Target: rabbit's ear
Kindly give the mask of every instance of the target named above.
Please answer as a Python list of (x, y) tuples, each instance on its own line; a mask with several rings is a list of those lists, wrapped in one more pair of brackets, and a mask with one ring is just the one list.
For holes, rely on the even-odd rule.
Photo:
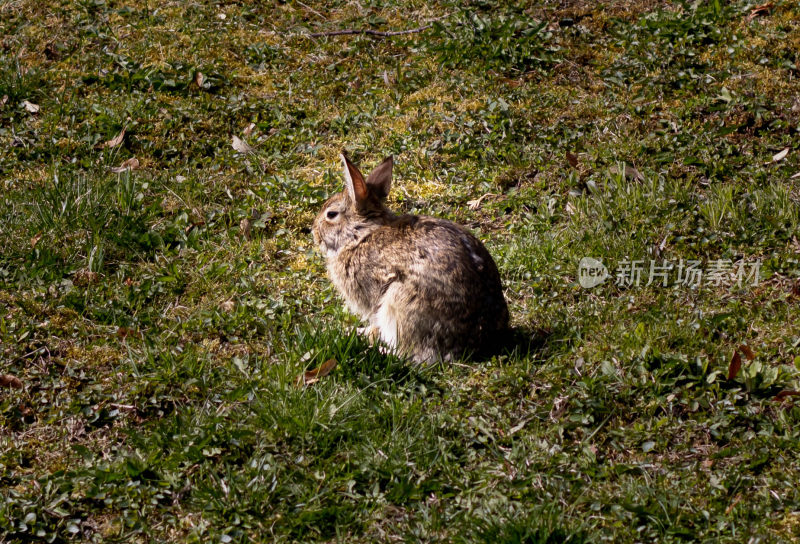
[(393, 156), (389, 156), (377, 167), (376, 167), (368, 177), (366, 181), (371, 193), (381, 200), (385, 199), (388, 195), (391, 186), (393, 162)]
[(356, 205), (365, 201), (368, 197), (368, 189), (362, 174), (355, 165), (351, 163), (344, 153), (340, 154), (344, 164), (345, 185), (346, 191), (351, 203)]

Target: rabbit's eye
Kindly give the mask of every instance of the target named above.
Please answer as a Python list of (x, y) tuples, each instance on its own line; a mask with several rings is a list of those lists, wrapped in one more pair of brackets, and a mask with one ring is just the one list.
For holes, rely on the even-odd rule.
[(339, 212), (334, 210), (329, 210), (326, 215), (328, 219), (333, 219), (338, 216)]

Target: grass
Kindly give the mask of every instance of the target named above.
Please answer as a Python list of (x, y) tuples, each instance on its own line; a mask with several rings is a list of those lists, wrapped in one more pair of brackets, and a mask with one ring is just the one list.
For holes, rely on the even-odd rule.
[[(46, 3), (21, 0), (0, 7), (0, 156), (0, 375), (14, 375), (24, 387), (0, 387), (0, 542), (377, 542), (400, 541), (453, 542), (781, 542), (800, 538), (800, 411), (794, 393), (800, 390), (800, 222), (798, 181), (800, 11), (794, 2), (780, 1), (750, 17), (758, 2), (481, 2), (167, 3), (92, 1)], [(487, 245), (499, 265), (517, 334), (505, 353), (484, 362), (417, 367), (367, 345), (327, 279), (308, 229), (321, 203), (343, 183), (336, 156), (344, 148), (367, 169), (389, 153), (396, 156), (393, 208), (445, 217), (469, 226)], [(688, 263), (760, 266), (758, 280), (680, 284), (674, 267), (667, 286), (645, 281), (650, 264)], [(579, 286), (578, 261), (587, 256), (603, 261), (612, 277), (592, 289)], [(425, 31), (385, 38), (360, 35), (309, 38), (309, 33), (354, 28), (405, 30), (429, 25)], [(339, 364), (330, 375), (308, 387), (297, 387), (297, 375), (332, 358)], [(621, 269), (641, 260), (645, 282), (620, 281)], [(233, 135), (253, 146), (247, 155), (232, 148)], [(134, 157), (139, 169), (112, 171)]]

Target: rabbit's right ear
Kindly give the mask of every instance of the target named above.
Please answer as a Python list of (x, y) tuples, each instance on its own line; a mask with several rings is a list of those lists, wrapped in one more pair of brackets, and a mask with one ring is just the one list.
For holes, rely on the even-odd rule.
[(364, 202), (368, 197), (368, 189), (363, 176), (356, 166), (350, 162), (344, 153), (340, 154), (344, 164), (345, 185), (346, 191), (351, 203), (357, 205)]
[(383, 160), (381, 164), (374, 169), (367, 178), (366, 182), (371, 192), (381, 200), (384, 200), (388, 195), (391, 186), (393, 162), (393, 156), (389, 156)]

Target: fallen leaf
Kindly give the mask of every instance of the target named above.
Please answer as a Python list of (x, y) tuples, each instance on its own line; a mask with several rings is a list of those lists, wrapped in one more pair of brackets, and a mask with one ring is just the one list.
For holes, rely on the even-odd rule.
[(779, 402), (792, 397), (800, 397), (800, 391), (788, 390), (781, 390), (772, 400)]
[(566, 151), (566, 157), (568, 164), (574, 168), (578, 168), (578, 159), (577, 155), (574, 154), (569, 151)]
[(734, 498), (730, 505), (726, 508), (725, 513), (728, 516), (735, 507), (741, 500), (741, 494), (737, 494)]
[(744, 344), (739, 347), (740, 351), (744, 354), (748, 361), (752, 361), (755, 359), (755, 355), (751, 348), (748, 345)]
[(337, 363), (336, 359), (329, 359), (317, 368), (307, 371), (298, 376), (296, 384), (297, 386), (310, 385), (318, 381), (329, 374), (336, 367)]
[(2, 109), (8, 101), (9, 98), (8, 95), (3, 95), (2, 99), (1, 97), (0, 100), (0, 109)]
[(246, 142), (242, 140), (235, 135), (233, 135), (232, 140), (232, 145), (233, 149), (240, 153), (245, 154), (252, 152), (253, 148)]
[[(624, 177), (631, 181), (644, 181), (644, 175), (639, 172), (636, 168), (625, 164), (624, 171)], [(613, 175), (620, 175), (620, 169), (616, 166), (611, 166), (608, 171)]]
[(27, 101), (29, 100), (23, 100), (22, 104), (26, 110), (30, 113), (38, 113), (40, 109), (40, 106), (31, 102)]
[(234, 309), (235, 305), (234, 301), (231, 299), (221, 302), (219, 307), (222, 311), (226, 313), (230, 313)]
[(245, 137), (249, 137), (255, 128), (256, 127), (255, 123), (251, 123), (244, 129), (243, 134)]
[(198, 71), (195, 74), (194, 81), (197, 86), (201, 88), (203, 87), (203, 84), (205, 80), (205, 78), (202, 72)]
[(23, 383), (19, 379), (14, 376), (9, 374), (0, 375), (0, 387), (5, 387), (19, 389), (23, 389)]
[(80, 287), (97, 283), (99, 279), (99, 274), (90, 270), (84, 268), (79, 270), (75, 273), (74, 280), (75, 285)]
[(205, 225), (205, 224), (204, 220), (200, 222), (193, 222), (187, 225), (184, 229), (185, 234), (188, 234), (191, 230)]
[(771, 162), (778, 162), (782, 160), (788, 155), (790, 149), (791, 148), (787, 147), (781, 151), (774, 155)]
[(739, 372), (741, 368), (741, 357), (738, 351), (739, 350), (735, 350), (729, 365), (727, 380), (731, 380), (735, 379)]
[(250, 240), (251, 238), (251, 223), (249, 219), (243, 218), (240, 222), (239, 227), (240, 225), (240, 230), (242, 234), (245, 239)]
[(133, 411), (137, 410), (136, 406), (135, 405), (131, 405), (114, 403), (109, 403), (108, 406), (120, 410), (126, 410)]
[(792, 179), (800, 178), (800, 172), (798, 172), (794, 174), (789, 178)]
[(42, 236), (42, 233), (38, 233), (32, 237), (30, 241), (31, 248), (35, 248), (36, 244), (38, 243)]
[(508, 433), (508, 436), (511, 436), (515, 434), (519, 431), (523, 429), (525, 426), (530, 420), (531, 419), (527, 419), (522, 421), (518, 424), (511, 428)]
[(571, 203), (573, 202), (567, 202), (566, 206), (565, 208), (568, 215), (573, 215), (577, 210), (573, 204)]
[(466, 203), (471, 210), (477, 210), (481, 205), (484, 199), (491, 197), (498, 196), (495, 194), (491, 193), (487, 193), (476, 199), (470, 200)]
[(499, 78), (502, 82), (509, 86), (513, 88), (519, 87), (523, 82), (520, 80), (510, 78), (502, 77), (504, 78)]
[(129, 336), (138, 338), (142, 335), (137, 331), (131, 328), (125, 327), (118, 327), (117, 331), (117, 335), (120, 339), (124, 339)]
[(133, 157), (123, 162), (120, 166), (111, 168), (110, 171), (114, 173), (120, 173), (124, 172), (128, 170), (134, 170), (138, 169), (140, 164), (137, 158)]
[(122, 142), (124, 138), (126, 131), (124, 127), (117, 136), (97, 146), (99, 148), (111, 148), (119, 146)]
[(749, 22), (757, 16), (760, 15), (769, 15), (770, 10), (773, 6), (773, 2), (769, 2), (752, 8), (750, 12), (746, 18), (746, 21)]

